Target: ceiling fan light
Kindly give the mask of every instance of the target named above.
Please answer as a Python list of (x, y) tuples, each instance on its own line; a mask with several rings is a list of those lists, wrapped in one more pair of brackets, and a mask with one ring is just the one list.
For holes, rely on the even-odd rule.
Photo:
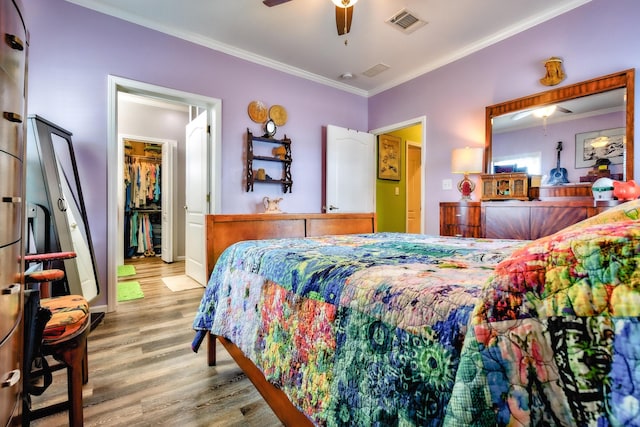
[(552, 105), (550, 106), (544, 107), (536, 109), (533, 113), (536, 117), (541, 118), (546, 118), (550, 116), (554, 113), (556, 109), (556, 105)]
[(332, 1), (337, 7), (346, 8), (353, 6), (359, 0), (332, 0)]
[(596, 138), (591, 142), (591, 146), (595, 148), (601, 148), (609, 144), (609, 138), (605, 136), (601, 136)]

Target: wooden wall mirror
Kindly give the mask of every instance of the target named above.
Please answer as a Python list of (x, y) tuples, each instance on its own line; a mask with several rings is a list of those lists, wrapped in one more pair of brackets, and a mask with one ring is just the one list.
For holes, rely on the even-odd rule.
[[(522, 152), (529, 151), (533, 157), (539, 156), (539, 171), (528, 170), (530, 174), (547, 175), (560, 161), (560, 154), (564, 153), (561, 166), (569, 170), (570, 183), (579, 183), (582, 175), (586, 175), (600, 156), (611, 156), (611, 173), (619, 172), (624, 180), (634, 179), (634, 91), (635, 69), (631, 69), (582, 82), (486, 107), (486, 138), (484, 171), (494, 174), (494, 164), (500, 160), (504, 162)], [(604, 149), (592, 149), (591, 138), (598, 135), (616, 135), (610, 140), (618, 142), (607, 146), (607, 154), (602, 154)], [(534, 114), (535, 110), (555, 105), (556, 111), (552, 115)], [(511, 150), (512, 154), (504, 153), (506, 146)], [(592, 152), (587, 152), (587, 144)]]

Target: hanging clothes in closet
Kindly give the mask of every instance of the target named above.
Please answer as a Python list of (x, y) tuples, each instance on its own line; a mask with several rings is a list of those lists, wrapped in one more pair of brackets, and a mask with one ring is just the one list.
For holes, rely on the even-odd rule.
[(160, 254), (161, 236), (161, 159), (151, 156), (146, 156), (127, 154), (125, 158), (126, 162), (124, 170), (125, 202), (125, 257), (154, 256)]

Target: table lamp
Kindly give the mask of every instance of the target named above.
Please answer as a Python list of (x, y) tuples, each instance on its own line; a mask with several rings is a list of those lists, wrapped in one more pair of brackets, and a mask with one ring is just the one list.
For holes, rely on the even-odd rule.
[(483, 169), (483, 156), (484, 148), (474, 148), (466, 147), (459, 149), (454, 149), (452, 153), (451, 170), (452, 168), (452, 173), (464, 174), (463, 179), (458, 183), (457, 187), (461, 194), (462, 195), (461, 200), (471, 200), (471, 195), (475, 188), (475, 183), (469, 179), (469, 174), (476, 173), (481, 173)]

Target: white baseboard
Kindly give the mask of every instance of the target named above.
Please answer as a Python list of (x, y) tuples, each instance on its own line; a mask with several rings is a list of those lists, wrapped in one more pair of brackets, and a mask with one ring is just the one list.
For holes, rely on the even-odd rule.
[(107, 305), (99, 305), (97, 306), (91, 306), (90, 308), (90, 312), (93, 313), (105, 313), (109, 310), (107, 310)]

